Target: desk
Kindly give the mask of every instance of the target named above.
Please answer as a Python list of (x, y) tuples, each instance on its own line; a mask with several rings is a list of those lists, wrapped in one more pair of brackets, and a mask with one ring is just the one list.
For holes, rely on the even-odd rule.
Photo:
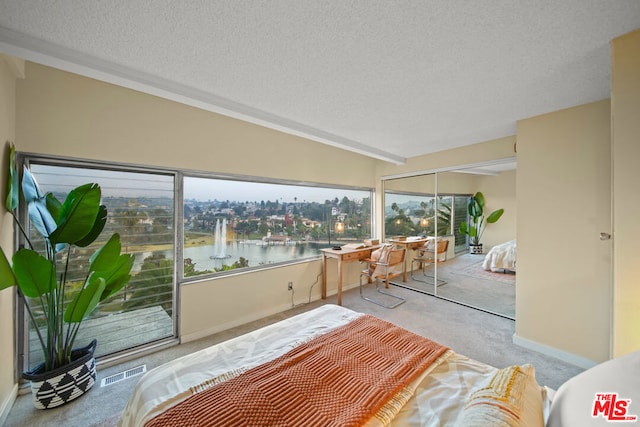
[(390, 239), (389, 242), (395, 245), (400, 247), (404, 247), (406, 250), (405, 260), (405, 264), (403, 274), (403, 282), (407, 282), (407, 262), (409, 259), (409, 250), (415, 250), (419, 248), (422, 248), (427, 241), (427, 238), (421, 238), (417, 239), (413, 238), (413, 239), (402, 240), (394, 239)]
[(327, 258), (337, 259), (338, 294), (338, 305), (342, 305), (342, 266), (343, 262), (350, 262), (361, 261), (370, 257), (372, 252), (380, 247), (382, 245), (377, 245), (375, 246), (370, 246), (360, 249), (348, 249), (336, 250), (328, 248), (320, 250), (323, 254), (322, 265), (322, 299), (326, 299), (327, 295)]

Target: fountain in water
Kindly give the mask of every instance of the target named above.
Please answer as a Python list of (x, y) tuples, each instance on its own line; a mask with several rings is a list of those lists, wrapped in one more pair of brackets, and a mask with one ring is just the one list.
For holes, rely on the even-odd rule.
[(214, 247), (213, 255), (209, 258), (214, 259), (222, 259), (230, 257), (231, 255), (226, 254), (226, 218), (224, 218), (221, 224), (219, 218), (216, 222)]

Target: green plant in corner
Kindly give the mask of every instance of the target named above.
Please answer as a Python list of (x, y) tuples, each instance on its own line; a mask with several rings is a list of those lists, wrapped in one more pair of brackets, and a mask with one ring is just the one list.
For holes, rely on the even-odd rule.
[[(43, 194), (26, 165), (20, 181), (15, 159), (15, 146), (9, 144), (8, 191), (5, 206), (19, 228), (25, 246), (14, 252), (11, 265), (0, 247), (0, 289), (16, 286), (24, 298), (27, 313), (33, 325), (43, 352), (44, 363), (40, 371), (47, 372), (72, 363), (72, 351), (75, 339), (82, 322), (102, 301), (118, 292), (129, 281), (133, 262), (133, 255), (122, 254), (119, 234), (114, 234), (90, 256), (88, 267), (80, 283), (71, 283), (67, 280), (69, 267), (74, 261), (75, 248), (85, 248), (94, 242), (101, 233), (107, 221), (107, 209), (101, 203), (101, 189), (98, 184), (92, 183), (82, 185), (70, 191), (62, 204), (51, 193)], [(20, 190), (27, 211), (30, 223), (44, 243), (44, 249), (36, 251), (31, 237), (19, 219)]]
[(460, 232), (469, 236), (469, 244), (472, 246), (481, 246), (481, 239), (487, 224), (495, 223), (500, 219), (504, 212), (504, 209), (498, 209), (492, 212), (485, 218), (484, 212), (485, 202), (485, 198), (482, 192), (477, 192), (469, 198), (467, 206), (468, 210), (468, 220), (461, 223), (459, 228)]

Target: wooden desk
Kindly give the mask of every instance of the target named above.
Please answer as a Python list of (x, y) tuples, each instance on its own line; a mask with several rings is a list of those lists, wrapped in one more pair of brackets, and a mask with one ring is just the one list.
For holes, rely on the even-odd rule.
[[(402, 247), (406, 248), (405, 263), (403, 274), (403, 282), (407, 282), (407, 262), (409, 259), (409, 250), (414, 250), (423, 247), (426, 242), (427, 242), (427, 238), (421, 238), (417, 239), (412, 239), (402, 240), (394, 239), (390, 239), (389, 242), (397, 246), (402, 248)], [(408, 267), (411, 268), (411, 266)]]
[(343, 262), (350, 262), (361, 261), (370, 257), (372, 252), (380, 247), (382, 245), (377, 245), (375, 246), (371, 246), (360, 249), (349, 249), (335, 250), (329, 248), (320, 250), (323, 254), (322, 265), (322, 299), (326, 299), (327, 295), (327, 258), (337, 259), (338, 292), (338, 305), (342, 305), (342, 266)]

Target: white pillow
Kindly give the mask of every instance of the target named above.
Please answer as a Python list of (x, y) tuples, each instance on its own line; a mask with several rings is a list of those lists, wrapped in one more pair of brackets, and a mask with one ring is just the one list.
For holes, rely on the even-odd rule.
[(457, 418), (456, 426), (473, 426), (484, 427), (488, 426), (503, 427), (521, 426), (528, 427), (544, 427), (543, 405), (542, 401), (543, 391), (535, 379), (535, 368), (531, 365), (527, 364), (519, 366), (512, 366), (498, 370), (491, 380), (488, 386), (473, 392), (466, 402), (461, 415)]

